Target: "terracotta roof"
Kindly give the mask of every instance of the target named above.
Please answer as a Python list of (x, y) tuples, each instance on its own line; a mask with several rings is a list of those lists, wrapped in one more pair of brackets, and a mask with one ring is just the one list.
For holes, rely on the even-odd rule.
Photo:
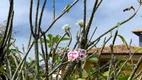
[(134, 30), (131, 32), (142, 32), (142, 28)]
[(138, 36), (142, 35), (142, 28), (138, 29), (131, 31)]
[[(114, 53), (119, 53), (117, 54), (122, 53), (129, 53), (129, 51), (125, 45), (123, 44), (119, 45), (115, 45), (113, 49), (114, 49)], [(103, 49), (103, 53), (110, 53), (111, 51), (110, 47), (108, 46), (107, 46)], [(88, 52), (88, 53), (92, 53), (97, 51), (98, 49), (98, 51), (102, 48), (94, 48), (89, 51)], [(129, 46), (131, 52), (133, 53), (136, 48), (138, 48), (138, 46)], [(137, 53), (142, 53), (142, 51), (138, 51)]]

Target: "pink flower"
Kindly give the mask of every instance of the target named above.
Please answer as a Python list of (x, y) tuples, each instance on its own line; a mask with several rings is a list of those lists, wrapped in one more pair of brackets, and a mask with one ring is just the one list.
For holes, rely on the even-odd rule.
[(68, 60), (70, 61), (74, 61), (75, 59), (78, 63), (81, 59), (82, 61), (86, 53), (86, 52), (87, 51), (82, 49), (78, 51), (74, 51), (74, 50), (69, 52), (68, 55)]
[(78, 51), (79, 55), (78, 59), (79, 57), (79, 60), (82, 60), (84, 57), (86, 53), (86, 50), (82, 49)]
[(79, 55), (78, 51), (71, 50), (73, 51), (69, 51), (68, 55), (66, 56), (68, 56), (68, 60), (71, 61), (72, 61), (76, 60), (79, 56)]

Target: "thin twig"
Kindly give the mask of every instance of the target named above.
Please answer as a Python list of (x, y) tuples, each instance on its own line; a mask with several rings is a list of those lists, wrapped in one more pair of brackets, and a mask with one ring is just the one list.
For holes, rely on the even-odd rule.
[[(117, 25), (113, 27), (112, 28), (105, 32), (93, 41), (88, 45), (88, 47), (92, 45), (99, 39), (111, 31), (119, 27)], [(121, 25), (127, 22), (133, 18), (136, 14), (140, 8), (141, 4), (133, 14), (132, 16), (131, 16), (127, 19), (121, 22), (120, 21), (120, 25)]]
[(134, 78), (134, 79), (138, 78), (141, 74), (142, 76), (142, 70), (140, 71), (139, 72)]
[(14, 1), (12, 0), (8, 3), (10, 3), (9, 11), (7, 20), (6, 29), (4, 35), (4, 37), (2, 41), (2, 45), (1, 45), (3, 48), (6, 43), (6, 39), (7, 40), (6, 38), (8, 33), (9, 33), (8, 31), (9, 29), (9, 25), (11, 20), (12, 14), (13, 16), (13, 11)]
[(97, 29), (97, 27), (96, 27), (93, 32), (89, 40), (89, 43), (91, 41)]
[[(44, 40), (45, 50), (45, 63), (46, 75), (48, 75), (48, 61), (49, 60), (48, 51), (47, 43), (46, 39), (47, 41), (46, 36), (44, 32), (43, 38), (44, 36)], [(49, 78), (50, 77), (46, 76), (46, 80), (49, 80)]]
[(111, 54), (111, 58), (109, 66), (109, 71), (108, 69), (109, 73), (107, 79), (108, 80), (110, 80), (112, 77), (114, 80), (114, 77), (112, 73), (114, 64), (113, 62), (114, 58), (114, 49), (113, 48), (118, 34), (118, 28), (115, 33), (113, 41), (111, 45), (110, 44)]
[(142, 62), (142, 56), (141, 56), (138, 61), (131, 74), (128, 79), (128, 80), (132, 80), (135, 74)]
[(44, 11), (47, 1), (48, 0), (44, 0), (44, 1), (41, 11), (39, 19), (38, 28), (39, 32), (38, 30), (38, 36), (40, 32), (42, 32), (41, 28), (41, 24)]
[(45, 33), (49, 31), (50, 29), (58, 19), (59, 19), (71, 8), (80, 0), (76, 0), (72, 3), (74, 4), (70, 4), (72, 5), (69, 7), (58, 16), (49, 26), (45, 31)]
[(35, 34), (37, 34), (38, 28), (38, 18), (39, 14), (38, 16), (39, 10), (39, 8), (40, 0), (37, 0), (36, 8), (35, 21), (35, 31), (34, 29)]
[(68, 31), (69, 36), (70, 40), (67, 46), (68, 47), (69, 47), (72, 41), (72, 35), (70, 31)]
[(53, 22), (55, 19), (55, 0), (52, 0), (52, 4), (53, 14)]
[(66, 32), (59, 40), (56, 45), (54, 51), (53, 49), (53, 53), (55, 53), (59, 44), (66, 35)]
[[(86, 77), (87, 80), (89, 77), (90, 77), (98, 71), (106, 67), (110, 64), (110, 61), (108, 62), (104, 65), (98, 69), (96, 70)], [(116, 58), (115, 60), (112, 62), (116, 62)]]
[(23, 58), (16, 69), (11, 79), (11, 80), (15, 80), (15, 78), (18, 72), (21, 67), (21, 66), (25, 60), (29, 52), (33, 46), (34, 42), (32, 42), (32, 43), (28, 49), (27, 50), (24, 56), (23, 57)]
[(53, 74), (57, 69), (63, 65), (67, 64), (68, 62), (69, 64), (68, 60), (67, 62), (61, 63), (51, 71), (48, 75), (48, 77), (52, 75), (50, 74)]
[(100, 5), (102, 1), (97, 2), (99, 1), (97, 0), (96, 0), (94, 4), (93, 9), (91, 15), (89, 19), (89, 21), (86, 28), (86, 38), (88, 36), (91, 25), (94, 17), (95, 13)]
[(30, 6), (29, 17), (30, 29), (32, 36), (34, 36), (34, 34), (32, 22), (32, 12), (33, 4), (33, 0), (30, 1)]

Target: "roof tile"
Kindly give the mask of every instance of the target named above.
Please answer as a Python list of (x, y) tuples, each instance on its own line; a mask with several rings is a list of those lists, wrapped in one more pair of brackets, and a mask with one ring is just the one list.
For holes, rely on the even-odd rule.
[(131, 32), (142, 32), (142, 28), (134, 30)]
[[(114, 51), (113, 49), (114, 53), (129, 53), (129, 51), (125, 45), (123, 44), (119, 45), (116, 45), (113, 47)], [(103, 49), (103, 53), (111, 53), (111, 50), (109, 46), (107, 46)], [(101, 48), (93, 48), (89, 51), (88, 52), (88, 53), (92, 53), (98, 51), (96, 50), (100, 51)], [(131, 53), (133, 53), (134, 52), (136, 48), (140, 48), (137, 46), (129, 46)], [(142, 53), (142, 51), (138, 51), (137, 53)]]

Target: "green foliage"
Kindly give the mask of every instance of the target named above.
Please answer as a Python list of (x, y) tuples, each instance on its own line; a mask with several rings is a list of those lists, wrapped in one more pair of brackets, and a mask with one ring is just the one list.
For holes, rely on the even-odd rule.
[(72, 5), (68, 4), (67, 4), (64, 9), (65, 10), (68, 9), (67, 11), (67, 13), (71, 10), (69, 9), (68, 8)]
[(79, 78), (76, 80), (85, 80), (87, 79)]
[(125, 39), (122, 35), (118, 35), (121, 39), (123, 43), (124, 43), (127, 48), (128, 46), (128, 45)]
[(97, 68), (89, 68), (88, 71), (88, 75), (94, 74), (92, 73), (97, 70), (95, 69)]
[(98, 60), (96, 57), (92, 57), (87, 60), (87, 61), (95, 63), (99, 61)]
[(118, 80), (128, 80), (128, 79), (130, 75), (126, 75), (124, 76), (119, 78)]
[(139, 51), (142, 51), (142, 47), (138, 47), (140, 48), (136, 48), (133, 53), (135, 53)]
[(117, 24), (117, 27), (121, 26), (121, 23), (119, 21)]
[(109, 75), (109, 71), (107, 71), (103, 73), (103, 76), (107, 77)]
[[(62, 43), (62, 41), (66, 41), (71, 40), (69, 38), (65, 37), (61, 39), (61, 36), (58, 35), (54, 36), (51, 34), (49, 34), (47, 35), (48, 39), (46, 39), (46, 41), (48, 45), (49, 48), (52, 48), (50, 47), (54, 45), (53, 44), (55, 45), (59, 42), (60, 38)], [(42, 43), (45, 42), (43, 38), (42, 39), (41, 43), (42, 41)]]
[(88, 74), (86, 70), (84, 68), (83, 72), (83, 76), (81, 77), (85, 78), (89, 75)]
[[(117, 80), (127, 80), (131, 72), (130, 72), (133, 68), (135, 65), (131, 59), (133, 58), (130, 59), (131, 63), (126, 60), (122, 57), (117, 58), (115, 62), (112, 61), (116, 58), (109, 58), (110, 59), (109, 64), (105, 63), (100, 65), (101, 54), (99, 57), (96, 53), (95, 56), (90, 56), (89, 54), (85, 54), (88, 56), (83, 60), (78, 61), (80, 62), (71, 62), (67, 61), (67, 54), (69, 51), (69, 47), (72, 41), (72, 36), (70, 30), (71, 27), (68, 25), (66, 25), (62, 28), (65, 30), (65, 34), (62, 36), (58, 35), (48, 34), (47, 33), (52, 27), (56, 22), (57, 20), (61, 18), (64, 14), (69, 12), (71, 7), (72, 7), (80, 0), (74, 0), (76, 1), (71, 4), (66, 4), (66, 5), (63, 11), (59, 16), (55, 17), (56, 14), (54, 14), (56, 9), (54, 8), (55, 6), (54, 0), (53, 1), (53, 20), (49, 27), (45, 30), (42, 31), (40, 24), (43, 16), (42, 15), (45, 7), (46, 1), (42, 4), (44, 4), (41, 10), (38, 9), (38, 2), (37, 5), (37, 9), (33, 9), (34, 10), (36, 10), (36, 16), (32, 15), (32, 7), (33, 0), (31, 0), (30, 9), (30, 13), (31, 13), (29, 17), (32, 19), (32, 17), (36, 17), (37, 21), (33, 25), (34, 21), (30, 20), (31, 39), (29, 39), (29, 44), (27, 48), (23, 47), (23, 50), (19, 49), (15, 44), (15, 39), (13, 38), (10, 39), (10, 42), (6, 42), (6, 49), (4, 59), (5, 57), (4, 64), (0, 66), (0, 79), (2, 79), (1, 76), (5, 76), (8, 80), (12, 79), (13, 80), (35, 80), (35, 77), (40, 80), (53, 80), (52, 74), (56, 74), (56, 77), (60, 76), (65, 72), (67, 79), (68, 80), (87, 80), (84, 78), (87, 78), (93, 80), (97, 79), (98, 80), (105, 80), (108, 78), (113, 77)], [(137, 12), (136, 12), (129, 18), (121, 22), (118, 22), (115, 27), (113, 27), (99, 36), (96, 40), (92, 40), (94, 34), (96, 30), (95, 29), (90, 39), (87, 37), (90, 36), (91, 25), (94, 19), (94, 15), (96, 11), (100, 5), (103, 0), (98, 1), (98, 0), (94, 1), (94, 7), (92, 11), (90, 16), (86, 15), (87, 11), (86, 2), (88, 0), (84, 0), (84, 13), (83, 19), (76, 23), (80, 26), (80, 29), (76, 35), (76, 43), (73, 49), (72, 50), (84, 49), (88, 50), (88, 48), (92, 48), (95, 47), (102, 38), (109, 33), (111, 34), (109, 39), (105, 38), (103, 45), (104, 47), (111, 38), (113, 34), (112, 31), (119, 27), (123, 24), (127, 22), (135, 16)], [(12, 19), (13, 19), (14, 11), (12, 11), (13, 7), (13, 0), (11, 0), (10, 3), (10, 9), (8, 21), (7, 25), (9, 26), (13, 26)], [(36, 58), (34, 59), (31, 57), (27, 57), (28, 53), (32, 54), (30, 50), (32, 50), (33, 45), (32, 44), (32, 40), (35, 45), (35, 52)], [(4, 25), (0, 25), (0, 44), (0, 46), (3, 39), (4, 35), (3, 36), (4, 31), (2, 27)], [(125, 39), (122, 35), (118, 35), (127, 48), (129, 47)], [(69, 44), (60, 47), (59, 44), (64, 41), (69, 41)], [(87, 69), (86, 70), (84, 66), (87, 62), (93, 64), (93, 67), (87, 67)], [(142, 50), (141, 46), (140, 48), (135, 49), (134, 53), (138, 52), (138, 51)], [(7, 32), (11, 31), (12, 27), (8, 28), (6, 32)], [(78, 73), (82, 73), (82, 78), (79, 78), (79, 77)], [(44, 65), (39, 65), (39, 63), (44, 63)], [(82, 67), (81, 63), (84, 63), (83, 67)], [(10, 34), (12, 35), (12, 33), (5, 34), (7, 35)], [(36, 39), (34, 43), (33, 38)], [(108, 70), (108, 67), (110, 67), (110, 70)], [(39, 12), (41, 11), (40, 15), (39, 16)], [(83, 27), (84, 23), (86, 25)], [(115, 38), (114, 41), (115, 43)], [(65, 71), (68, 70), (67, 72)]]

